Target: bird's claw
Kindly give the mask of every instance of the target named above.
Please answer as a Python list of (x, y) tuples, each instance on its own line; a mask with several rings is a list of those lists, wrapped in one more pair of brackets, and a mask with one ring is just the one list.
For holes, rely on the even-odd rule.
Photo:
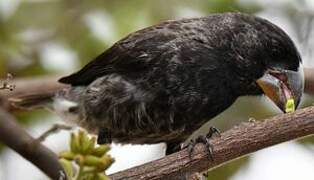
[(216, 128), (211, 126), (209, 129), (209, 131), (206, 135), (207, 138), (211, 138), (214, 134), (215, 135), (219, 137), (221, 136), (220, 131)]
[(209, 140), (214, 136), (212, 135), (216, 135), (220, 137), (220, 132), (217, 128), (213, 127), (210, 127), (208, 133), (205, 135), (201, 135), (195, 139), (191, 139), (187, 146), (186, 145), (189, 155), (190, 159), (192, 154), (192, 153), (196, 144), (199, 143), (201, 143), (205, 145), (208, 152), (208, 154), (209, 160), (213, 161), (213, 155), (212, 157), (213, 151), (213, 147), (210, 143)]

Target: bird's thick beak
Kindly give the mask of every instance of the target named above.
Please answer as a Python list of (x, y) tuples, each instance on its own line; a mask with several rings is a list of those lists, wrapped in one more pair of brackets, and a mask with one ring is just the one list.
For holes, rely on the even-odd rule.
[(285, 113), (291, 112), (295, 110), (298, 106), (300, 102), (303, 93), (304, 87), (304, 77), (303, 68), (300, 66), (299, 71), (281, 70), (269, 70), (265, 73), (263, 77), (262, 77), (256, 81), (263, 91), (265, 95), (269, 98)]

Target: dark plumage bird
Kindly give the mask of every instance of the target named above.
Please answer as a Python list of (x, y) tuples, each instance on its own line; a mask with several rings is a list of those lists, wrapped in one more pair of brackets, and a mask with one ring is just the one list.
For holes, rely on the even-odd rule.
[[(287, 101), (293, 99), (297, 107), (303, 91), (303, 79), (301, 69), (301, 58), (293, 42), (283, 30), (264, 19), (240, 13), (226, 13), (224, 14), (214, 14), (206, 17), (168, 21), (132, 33), (112, 46), (76, 73), (60, 79), (61, 83), (70, 84), (71, 87), (58, 92), (49, 100), (53, 100), (53, 109), (63, 116), (65, 120), (71, 121), (85, 128), (92, 133), (100, 134), (98, 142), (110, 142), (140, 144), (150, 144), (164, 142), (168, 145), (166, 153), (168, 154), (179, 150), (180, 144), (205, 123), (229, 107), (239, 96), (256, 95), (267, 95), (281, 110), (285, 111)], [(40, 102), (47, 102), (49, 96), (39, 96), (35, 103), (27, 103), (34, 105)], [(23, 105), (23, 100), (16, 104)]]

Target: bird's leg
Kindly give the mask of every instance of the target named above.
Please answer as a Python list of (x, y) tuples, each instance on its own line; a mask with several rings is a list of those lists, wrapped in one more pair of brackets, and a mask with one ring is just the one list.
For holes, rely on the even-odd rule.
[(172, 143), (167, 143), (166, 154), (166, 156), (176, 152), (182, 149), (180, 147), (181, 143), (179, 142), (170, 142)]
[(214, 135), (220, 136), (220, 132), (217, 128), (213, 127), (210, 127), (208, 133), (205, 135), (201, 135), (199, 136), (195, 139), (191, 139), (191, 140), (188, 144), (188, 145), (183, 148), (188, 148), (189, 155), (191, 158), (192, 153), (194, 148), (197, 143), (201, 143), (205, 145), (208, 151), (210, 161), (211, 160), (213, 160), (212, 154), (213, 152), (213, 148), (209, 141), (213, 136)]
[(112, 139), (110, 131), (106, 130), (99, 130), (97, 140), (97, 144), (101, 145), (102, 144), (107, 144), (112, 142)]
[(209, 159), (212, 160), (213, 160), (212, 154), (213, 152), (213, 148), (211, 144), (209, 142), (209, 137), (208, 139), (206, 135), (202, 135), (198, 136), (195, 140), (193, 139), (192, 139), (187, 146), (189, 155), (191, 157), (193, 151), (196, 144), (201, 143), (205, 145), (209, 155)]
[(63, 124), (55, 124), (46, 131), (39, 136), (36, 140), (38, 142), (43, 142), (46, 138), (52, 134), (59, 132), (61, 130), (69, 130), (73, 129), (73, 126), (71, 126)]

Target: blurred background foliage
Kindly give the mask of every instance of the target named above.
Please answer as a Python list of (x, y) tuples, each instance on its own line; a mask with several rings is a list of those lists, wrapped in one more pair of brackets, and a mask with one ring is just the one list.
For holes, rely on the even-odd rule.
[[(264, 11), (266, 7), (254, 1), (222, 0), (130, 0), (16, 0), (0, 0), (0, 77), (5, 77), (7, 73), (13, 74), (15, 78), (28, 76), (55, 75), (60, 75), (68, 74), (78, 69), (109, 47), (115, 42), (129, 33), (164, 20), (201, 16), (213, 13), (230, 11), (251, 13), (255, 14)], [(279, 112), (264, 103), (259, 103), (257, 98), (241, 99), (224, 114), (217, 118), (211, 123), (223, 130), (227, 129), (242, 121), (246, 121), (250, 118), (263, 119)], [(299, 40), (304, 37), (301, 29), (306, 22), (300, 21), (300, 16), (308, 16), (298, 12), (301, 10), (293, 3), (285, 3), (281, 10), (292, 24)], [(248, 164), (250, 158), (248, 157), (230, 163), (214, 170), (209, 173), (209, 179), (227, 179), (231, 176), (241, 167)], [(30, 126), (37, 119), (44, 119), (51, 114), (42, 110), (28, 112), (17, 112), (16, 116), (25, 125)], [(309, 106), (313, 101), (313, 97), (307, 97), (303, 106)], [(308, 138), (300, 141), (305, 144), (313, 144), (313, 138)], [(204, 133), (208, 126), (203, 128)]]
[[(32, 1), (23, 1), (19, 3), (14, 12), (8, 15), (0, 14), (0, 32), (1, 42), (0, 51), (1, 75), (4, 76), (8, 71), (12, 73), (16, 76), (39, 75), (56, 72), (50, 72), (40, 63), (42, 46), (50, 42), (59, 43), (77, 54), (77, 58), (80, 62), (80, 66), (84, 64), (100, 53), (114, 42), (131, 32), (152, 24), (165, 20), (178, 18), (183, 14), (185, 10), (191, 10), (190, 14), (201, 15), (216, 12), (233, 11), (256, 12), (257, 6), (245, 6), (241, 5), (234, 0), (214, 0), (210, 1), (198, 0), (191, 1), (187, 0), (165, 0), (153, 1), (141, 0), (129, 1), (95, 0), (91, 1), (85, 0), (37, 0)], [(104, 26), (104, 31), (96, 30), (97, 26)], [(198, 9), (194, 13), (193, 9)], [(104, 22), (98, 22), (104, 20)]]

